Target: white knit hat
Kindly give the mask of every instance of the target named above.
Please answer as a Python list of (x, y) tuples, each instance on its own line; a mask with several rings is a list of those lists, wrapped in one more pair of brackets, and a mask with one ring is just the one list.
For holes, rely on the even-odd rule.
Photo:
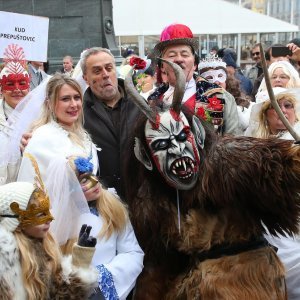
[[(19, 204), (20, 209), (26, 210), (29, 200), (32, 194), (36, 187), (31, 183), (27, 182), (13, 182), (2, 186), (0, 186), (0, 215), (14, 215), (10, 207), (11, 202), (15, 202)], [(0, 226), (4, 226), (7, 230), (13, 232), (18, 227), (19, 223), (18, 218), (0, 217)]]

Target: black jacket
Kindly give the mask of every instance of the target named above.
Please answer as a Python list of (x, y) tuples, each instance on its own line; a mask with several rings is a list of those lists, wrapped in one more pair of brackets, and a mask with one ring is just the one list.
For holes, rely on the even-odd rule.
[(119, 138), (116, 133), (112, 122), (102, 102), (92, 92), (90, 88), (87, 89), (84, 95), (84, 104), (83, 108), (84, 114), (84, 126), (85, 128), (91, 136), (94, 143), (102, 149), (98, 154), (100, 169), (100, 176), (101, 182), (108, 187), (113, 187), (117, 190), (118, 194), (122, 197), (124, 193), (123, 184), (121, 177), (125, 163), (125, 153), (126, 145), (129, 141), (130, 133), (139, 115), (139, 110), (133, 102), (127, 99), (124, 89), (124, 84), (123, 80), (119, 80), (119, 88), (122, 94), (124, 95), (120, 101), (121, 107), (120, 118), (120, 131)]

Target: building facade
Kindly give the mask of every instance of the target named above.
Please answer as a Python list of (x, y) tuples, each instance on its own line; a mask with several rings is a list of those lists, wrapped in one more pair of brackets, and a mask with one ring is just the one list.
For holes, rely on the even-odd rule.
[[(233, 3), (263, 14), (273, 17), (286, 22), (300, 26), (300, 0), (225, 0), (225, 1)], [(298, 32), (298, 36), (300, 36), (299, 34)]]
[(112, 17), (112, 0), (49, 0), (45, 1), (35, 0), (0, 0), (0, 11), (4, 11), (39, 16), (49, 17), (48, 54), (48, 59), (51, 73), (62, 66), (62, 60), (65, 55), (71, 55), (77, 62), (83, 50), (95, 46), (102, 46), (110, 49), (114, 55), (118, 56), (119, 52), (117, 47), (114, 33), (114, 29)]

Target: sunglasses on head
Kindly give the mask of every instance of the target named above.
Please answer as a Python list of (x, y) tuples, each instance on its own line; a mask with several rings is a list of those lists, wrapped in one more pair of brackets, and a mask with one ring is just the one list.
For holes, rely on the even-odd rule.
[(254, 55), (259, 56), (260, 54), (260, 52), (252, 52), (252, 56), (256, 56)]

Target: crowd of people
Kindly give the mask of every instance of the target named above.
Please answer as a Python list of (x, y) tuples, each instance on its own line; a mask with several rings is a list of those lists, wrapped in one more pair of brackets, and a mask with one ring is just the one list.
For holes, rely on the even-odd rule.
[[(254, 45), (251, 52), (255, 64), (243, 73), (237, 64), (237, 55), (232, 48), (216, 49), (214, 54), (200, 60), (197, 54), (199, 45), (190, 28), (182, 24), (171, 24), (164, 29), (150, 59), (131, 53), (117, 70), (114, 57), (108, 48), (94, 47), (83, 51), (76, 68), (70, 55), (64, 56), (62, 69), (51, 75), (46, 74), (41, 62), (5, 58), (0, 75), (1, 98), (0, 103), (0, 293), (6, 299), (114, 299), (286, 299), (300, 299), (300, 243), (298, 232), (300, 214), (298, 153), (295, 135), (291, 134), (274, 108), (264, 77), (269, 76), (276, 102), (296, 133), (300, 136), (300, 78), (299, 74), (300, 48), (295, 39), (285, 46), (291, 50), (291, 56), (274, 56), (274, 45), (261, 54), (259, 44)], [(266, 199), (265, 205), (258, 203), (259, 193), (276, 197), (276, 201)], [(256, 179), (252, 168), (256, 156), (261, 163)], [(247, 192), (253, 185), (255, 199), (249, 204)], [(282, 176), (269, 184), (272, 169)], [(267, 58), (268, 74), (263, 73), (262, 54)], [(248, 269), (253, 268), (254, 279), (245, 283)], [(242, 281), (233, 284), (235, 266)], [(265, 279), (257, 266), (257, 260), (265, 267)], [(221, 267), (223, 257), (228, 257), (228, 269)], [(232, 166), (239, 161), (241, 170), (235, 172)], [(234, 184), (243, 178), (249, 186)], [(221, 186), (213, 185), (213, 177)], [(236, 225), (245, 218), (238, 230)], [(241, 261), (229, 259), (237, 256)], [(251, 215), (252, 210), (257, 212), (257, 216)], [(265, 257), (274, 262), (267, 263)]]

